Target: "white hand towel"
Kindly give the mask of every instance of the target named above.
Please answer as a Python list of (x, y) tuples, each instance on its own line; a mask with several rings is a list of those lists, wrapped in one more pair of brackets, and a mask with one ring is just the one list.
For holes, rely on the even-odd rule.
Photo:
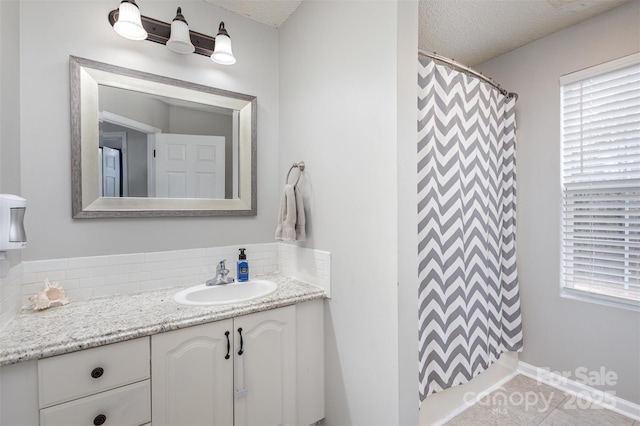
[(275, 239), (285, 241), (302, 241), (306, 240), (304, 207), (303, 198), (298, 187), (288, 184), (285, 186), (278, 218), (278, 225), (275, 234)]
[(294, 191), (296, 203), (296, 225), (295, 223), (296, 239), (298, 241), (306, 241), (305, 220), (305, 216), (303, 198), (301, 192), (297, 186), (295, 186)]
[(295, 227), (297, 218), (296, 209), (296, 201), (294, 185), (286, 184), (284, 190), (284, 192), (282, 197), (281, 206), (278, 218), (278, 224), (275, 235), (275, 240), (290, 241), (296, 239), (296, 231)]

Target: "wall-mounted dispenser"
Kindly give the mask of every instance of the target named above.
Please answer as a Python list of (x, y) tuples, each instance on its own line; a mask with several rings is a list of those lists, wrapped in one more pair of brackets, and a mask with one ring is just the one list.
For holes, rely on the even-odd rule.
[(18, 196), (7, 194), (0, 194), (0, 251), (25, 248), (27, 240), (23, 222), (26, 209), (26, 200)]

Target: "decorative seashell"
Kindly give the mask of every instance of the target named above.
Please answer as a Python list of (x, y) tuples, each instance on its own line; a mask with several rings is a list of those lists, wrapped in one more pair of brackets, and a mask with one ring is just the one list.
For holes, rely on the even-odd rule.
[(52, 285), (47, 279), (45, 282), (45, 289), (42, 291), (30, 297), (31, 307), (36, 310), (41, 310), (49, 308), (49, 307), (66, 305), (69, 301), (64, 291), (56, 281)]

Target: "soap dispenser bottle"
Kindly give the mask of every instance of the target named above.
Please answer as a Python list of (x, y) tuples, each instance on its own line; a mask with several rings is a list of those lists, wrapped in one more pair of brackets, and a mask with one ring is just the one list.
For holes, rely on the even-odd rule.
[(237, 276), (238, 282), (245, 282), (249, 280), (249, 265), (246, 259), (245, 248), (240, 248), (239, 259), (237, 263)]

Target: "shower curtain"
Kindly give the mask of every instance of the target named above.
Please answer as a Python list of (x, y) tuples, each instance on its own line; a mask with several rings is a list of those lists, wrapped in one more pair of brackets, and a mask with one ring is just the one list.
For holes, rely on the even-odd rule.
[(419, 287), (419, 395), (421, 402), (430, 394), (465, 383), (485, 370), (505, 351), (519, 351), (523, 348), (515, 246), (516, 181), (515, 164), (515, 98), (502, 95), (496, 88), (481, 80), (421, 57), (419, 65), (418, 177)]

